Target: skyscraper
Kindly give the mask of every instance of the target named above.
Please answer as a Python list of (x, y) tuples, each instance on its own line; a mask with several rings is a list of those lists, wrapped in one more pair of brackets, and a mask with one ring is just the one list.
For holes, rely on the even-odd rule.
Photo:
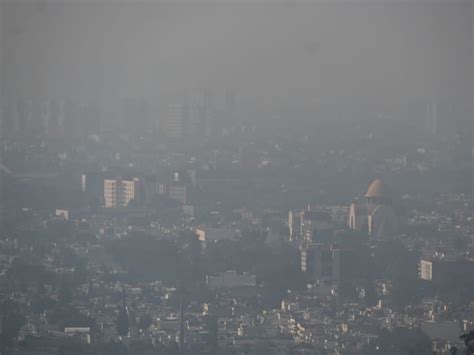
[(290, 210), (289, 213), (288, 219), (289, 233), (289, 240), (291, 241), (295, 241), (300, 239), (301, 237), (302, 229), (301, 212), (298, 212)]
[(188, 111), (188, 122), (187, 126), (185, 130), (187, 135), (201, 137), (205, 136), (208, 132), (208, 124), (210, 113), (210, 105), (211, 96), (209, 90), (199, 90), (189, 97), (186, 98), (186, 104)]

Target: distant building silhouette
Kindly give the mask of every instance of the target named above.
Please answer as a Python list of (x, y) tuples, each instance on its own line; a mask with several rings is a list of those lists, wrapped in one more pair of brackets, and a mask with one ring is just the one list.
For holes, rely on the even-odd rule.
[(187, 126), (188, 116), (188, 110), (186, 104), (168, 104), (166, 115), (162, 121), (162, 130), (165, 136), (171, 138), (181, 138), (185, 136)]

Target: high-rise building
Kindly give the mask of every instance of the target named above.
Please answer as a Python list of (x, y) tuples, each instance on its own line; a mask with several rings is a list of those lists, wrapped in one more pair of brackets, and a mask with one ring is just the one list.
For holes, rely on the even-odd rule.
[(210, 104), (211, 96), (208, 90), (200, 90), (194, 95), (190, 98), (188, 103), (189, 115), (189, 135), (196, 135), (200, 137), (204, 136), (208, 134), (208, 124), (210, 113)]
[(314, 237), (320, 232), (326, 231), (332, 229), (331, 216), (328, 212), (317, 210), (311, 210), (310, 206), (309, 206), (304, 210), (300, 213), (301, 219), (301, 235), (303, 239), (307, 242), (313, 242)]
[(112, 208), (117, 206), (117, 182), (118, 181), (114, 180), (105, 179), (104, 182), (104, 195), (105, 207), (108, 208)]
[(326, 243), (311, 243), (301, 248), (301, 253), (300, 266), (301, 270), (305, 275), (308, 281), (315, 282), (330, 282), (338, 284), (343, 283), (351, 283), (358, 280), (367, 280), (367, 270), (366, 263), (368, 256), (365, 250), (358, 248), (353, 249), (343, 245), (337, 246)]
[(173, 184), (168, 187), (168, 196), (172, 199), (177, 201), (184, 205), (186, 204), (186, 187), (185, 185)]
[(62, 137), (64, 133), (65, 111), (65, 101), (61, 100), (44, 100), (38, 103), (39, 108), (39, 112), (38, 117), (34, 117), (34, 120), (38, 122), (36, 126), (37, 131), (51, 138), (57, 138)]
[(124, 207), (128, 206), (129, 202), (135, 199), (137, 195), (137, 187), (138, 179), (134, 178), (133, 180), (109, 179), (104, 179), (104, 197), (105, 207), (107, 208)]
[(311, 210), (310, 205), (307, 208), (300, 211), (290, 211), (288, 224), (290, 233), (290, 241), (301, 239), (309, 243), (313, 242), (313, 238), (316, 233), (326, 231), (332, 229), (331, 215), (327, 212), (319, 210)]
[(102, 198), (104, 195), (104, 176), (102, 172), (86, 172), (81, 175), (81, 191), (86, 194), (87, 198), (98, 198), (96, 197)]
[(166, 184), (159, 184), (158, 191), (159, 195), (164, 196), (166, 196), (171, 199), (177, 201), (182, 205), (186, 205), (187, 201), (187, 193), (186, 185), (181, 184), (176, 182), (168, 185)]
[(188, 118), (188, 110), (186, 104), (169, 104), (167, 108), (166, 114), (162, 122), (162, 127), (164, 135), (170, 138), (181, 138), (185, 136)]
[(290, 210), (289, 213), (288, 223), (289, 229), (289, 239), (290, 241), (294, 241), (300, 239), (302, 231), (301, 228), (302, 227), (301, 220), (301, 213), (299, 212), (294, 211)]
[[(317, 282), (325, 280), (332, 280), (334, 275), (339, 273), (340, 271), (334, 272), (333, 254), (333, 250), (327, 246), (319, 243), (313, 243), (305, 247), (301, 251), (301, 271), (305, 273), (310, 281)], [(339, 254), (336, 255), (339, 259)]]

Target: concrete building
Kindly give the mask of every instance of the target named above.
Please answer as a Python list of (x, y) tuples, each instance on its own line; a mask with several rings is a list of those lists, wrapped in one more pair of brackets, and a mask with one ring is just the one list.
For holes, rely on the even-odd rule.
[(430, 258), (424, 258), (420, 260), (419, 267), (419, 277), (424, 280), (432, 282), (436, 286), (448, 285), (453, 280), (460, 280), (460, 282), (474, 273), (474, 261), (469, 259), (461, 258), (435, 257)]
[(182, 185), (170, 185), (168, 188), (168, 196), (172, 199), (178, 201), (180, 204), (185, 205), (187, 200), (186, 197), (186, 186)]
[(288, 225), (289, 227), (289, 237), (290, 241), (293, 241), (301, 239), (308, 243), (313, 242), (313, 236), (319, 232), (317, 231), (324, 231), (332, 228), (331, 215), (326, 212), (318, 210), (312, 210), (309, 205), (307, 208), (300, 211), (289, 211)]
[(309, 206), (307, 209), (301, 212), (301, 235), (303, 239), (307, 242), (311, 243), (316, 236), (319, 232), (326, 231), (332, 228), (331, 217), (329, 213), (321, 211), (315, 210), (311, 210)]
[(104, 179), (104, 200), (106, 208), (125, 207), (129, 204), (130, 201), (136, 198), (137, 194), (137, 187), (138, 179), (134, 178), (133, 180), (109, 179)]
[(211, 96), (209, 91), (205, 90), (198, 90), (190, 93), (185, 99), (186, 105), (187, 126), (185, 128), (185, 133), (189, 136), (198, 137), (202, 137), (208, 134), (208, 130), (210, 111), (210, 106)]
[(211, 228), (201, 227), (196, 229), (195, 233), (196, 233), (200, 242), (202, 242), (204, 249), (208, 243), (213, 243), (224, 240), (230, 240), (234, 239), (237, 233), (233, 229), (227, 228)]
[(361, 250), (356, 250), (349, 246), (338, 246), (327, 243), (312, 243), (301, 248), (300, 261), (300, 269), (305, 275), (307, 281), (313, 283), (327, 282), (339, 285), (355, 285), (368, 278), (368, 270), (366, 266), (368, 255)]
[(104, 193), (104, 174), (101, 172), (86, 172), (81, 175), (80, 180), (81, 190), (87, 197), (89, 199), (99, 197), (103, 201)]
[(187, 201), (187, 190), (186, 186), (179, 183), (173, 183), (171, 184), (159, 184), (158, 189), (158, 194), (161, 196), (166, 196), (178, 202), (183, 205), (186, 205)]
[(65, 220), (69, 220), (69, 211), (65, 209), (56, 209), (55, 212), (55, 216), (61, 218)]
[(334, 263), (339, 261), (339, 251), (336, 252), (328, 246), (318, 243), (313, 243), (301, 249), (301, 271), (307, 275), (308, 281), (316, 282), (333, 280), (334, 276), (339, 277), (339, 266)]
[(433, 277), (433, 265), (432, 261), (426, 260), (420, 260), (419, 268), (419, 272), (420, 278), (427, 281), (431, 281)]
[(289, 211), (288, 221), (289, 231), (289, 239), (290, 241), (294, 241), (300, 239), (302, 233), (301, 228), (301, 213), (296, 211)]

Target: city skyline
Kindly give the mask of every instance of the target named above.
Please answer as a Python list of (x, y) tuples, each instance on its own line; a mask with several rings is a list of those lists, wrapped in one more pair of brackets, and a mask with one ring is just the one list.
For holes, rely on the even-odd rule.
[(0, 0), (0, 354), (14, 355), (474, 355), (474, 104), (474, 1), (468, 0), (157, 0)]
[(409, 4), (401, 1), (376, 2), (294, 3), (196, 4), (153, 2), (126, 3), (105, 1), (100, 3), (47, 1), (38, 3), (3, 1), (3, 68), (5, 99), (61, 97), (108, 102), (130, 97), (142, 97), (152, 101), (167, 93), (200, 88), (222, 91), (228, 88), (236, 88), (243, 101), (256, 101), (263, 107), (279, 103), (310, 108), (322, 103), (353, 102), (402, 105), (409, 100), (439, 100), (449, 98), (465, 103), (471, 101), (472, 85), (469, 68), (472, 62), (472, 2), (455, 0), (451, 2), (423, 1)]

